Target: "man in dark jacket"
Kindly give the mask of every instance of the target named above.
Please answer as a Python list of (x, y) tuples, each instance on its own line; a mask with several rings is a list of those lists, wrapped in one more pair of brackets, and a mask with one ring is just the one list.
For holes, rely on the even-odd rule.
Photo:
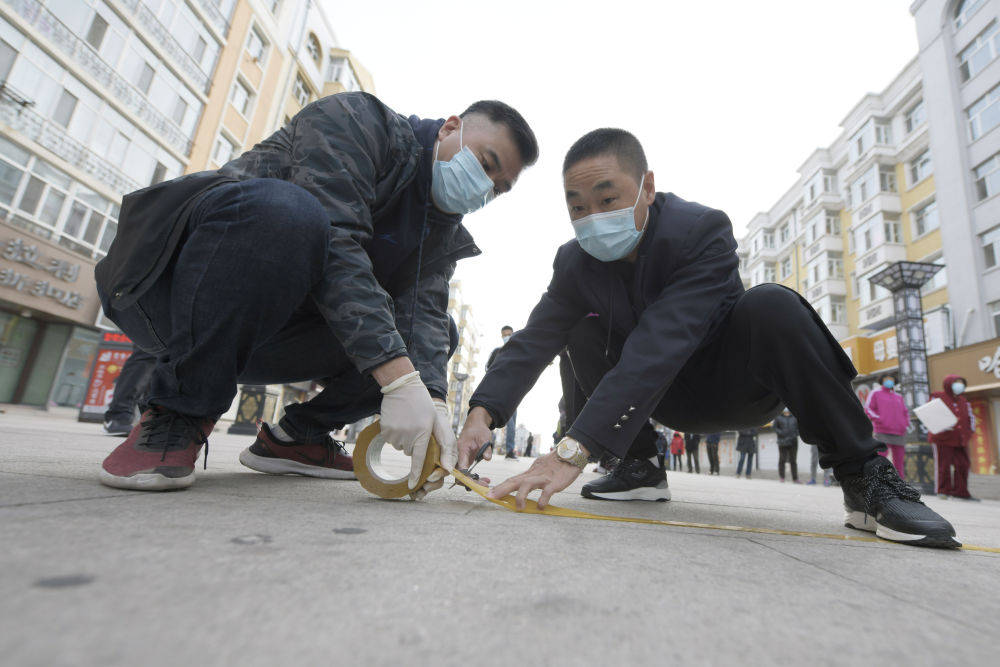
[[(505, 458), (517, 460), (515, 449), (517, 414), (515, 409), (505, 426)], [(495, 362), (499, 354), (510, 339), (513, 334), (513, 329), (510, 325), (506, 325), (501, 328), (501, 333), (502, 345), (493, 349), (486, 363), (487, 371)]]
[(329, 477), (353, 477), (351, 462), (328, 436), (330, 430), (379, 412), (385, 439), (411, 456), (410, 489), (417, 495), (442, 484), (436, 477), (423, 489), (416, 488), (431, 432), (442, 446), (441, 464), (452, 467), (456, 454), (445, 402), (449, 348), (448, 285), (457, 261), (480, 253), (461, 219), (511, 188), (521, 171), (537, 159), (537, 141), (521, 115), (503, 102), (478, 102), (447, 120), (406, 119), (366, 93), (347, 93), (324, 98), (305, 107), (285, 127), (217, 171), (190, 175), (127, 195), (123, 201), (118, 237), (95, 272), (104, 310), (138, 345), (158, 358), (147, 399), (151, 406), (126, 441), (104, 461), (100, 480), (114, 487), (155, 490), (187, 487), (194, 481), (194, 461), (219, 415), (230, 407), (238, 382), (266, 384), (318, 379), (326, 389), (309, 403), (288, 406), (280, 424), (262, 427), (256, 442), (241, 454), (242, 463), (258, 471)]
[(779, 476), (781, 481), (785, 482), (785, 466), (787, 462), (790, 466), (793, 483), (798, 483), (797, 460), (798, 430), (798, 422), (786, 406), (780, 414), (776, 416), (773, 422), (776, 434), (779, 453)]
[(720, 473), (719, 460), (719, 446), (721, 438), (721, 433), (715, 432), (706, 435), (706, 450), (710, 466), (710, 474), (718, 475)]
[(833, 467), (842, 481), (851, 525), (897, 540), (936, 546), (956, 546), (952, 525), (926, 507), (878, 452), (870, 424), (849, 383), (857, 371), (810, 305), (793, 291), (771, 283), (743, 292), (731, 224), (723, 212), (657, 192), (642, 149), (635, 137), (623, 130), (603, 129), (586, 134), (570, 148), (563, 165), (565, 198), (577, 238), (557, 250), (552, 280), (523, 328), (514, 335), (475, 391), (460, 442), (460, 466), (469, 462), (479, 446), (490, 439), (490, 427), (503, 424), (552, 358), (566, 347), (577, 384), (587, 399), (579, 411), (569, 415), (570, 430), (553, 453), (537, 459), (530, 469), (490, 491), (494, 498), (516, 490), (520, 504), (533, 489), (541, 489), (540, 506), (576, 479), (588, 455), (608, 452), (625, 458), (612, 474), (584, 485), (583, 495), (594, 498), (668, 500), (666, 474), (658, 463), (651, 418), (678, 430), (702, 433), (750, 427), (770, 422), (784, 402), (798, 415), (804, 439), (819, 443), (824, 465)]
[(700, 458), (699, 454), (701, 435), (696, 433), (689, 432), (685, 434), (685, 449), (687, 460), (687, 472), (700, 474)]

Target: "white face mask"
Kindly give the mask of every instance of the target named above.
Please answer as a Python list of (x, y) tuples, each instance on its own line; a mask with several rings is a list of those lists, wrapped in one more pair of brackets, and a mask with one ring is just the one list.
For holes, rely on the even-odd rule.
[(959, 395), (964, 392), (966, 387), (964, 383), (960, 382), (955, 382), (951, 385), (952, 391), (955, 395)]
[(636, 229), (634, 212), (643, 193), (644, 175), (643, 175), (635, 202), (630, 207), (602, 213), (595, 213), (572, 222), (577, 239), (582, 249), (600, 261), (607, 262), (619, 260), (627, 256), (638, 244), (643, 234), (649, 214), (648, 210), (641, 229)]
[(501, 337), (504, 344), (505, 344), (510, 340), (511, 336), (512, 335), (505, 335)]
[(436, 160), (440, 142), (435, 144), (432, 175), (432, 197), (436, 206), (444, 212), (455, 214), (468, 214), (480, 209), (494, 199), (494, 183), (486, 173), (475, 154), (463, 141), (464, 120), (460, 128), (460, 150), (448, 161)]

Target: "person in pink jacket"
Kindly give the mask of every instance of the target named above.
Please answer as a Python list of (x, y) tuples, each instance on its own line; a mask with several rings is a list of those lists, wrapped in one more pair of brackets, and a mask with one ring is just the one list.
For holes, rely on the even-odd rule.
[[(910, 422), (909, 412), (902, 397), (894, 391), (895, 377), (891, 374), (884, 374), (879, 379), (879, 386), (869, 394), (865, 409), (873, 425), (874, 439), (886, 445), (894, 466), (901, 477), (905, 479), (904, 464), (905, 438)], [(884, 457), (889, 455), (885, 452), (880, 452)]]

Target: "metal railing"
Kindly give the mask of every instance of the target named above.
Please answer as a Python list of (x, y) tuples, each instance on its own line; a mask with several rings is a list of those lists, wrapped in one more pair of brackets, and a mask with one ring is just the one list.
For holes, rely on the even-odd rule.
[(139, 23), (145, 27), (155, 38), (161, 47), (197, 85), (202, 91), (207, 92), (210, 86), (209, 76), (186, 50), (160, 21), (144, 2), (137, 0), (118, 0), (131, 10)]
[(31, 104), (22, 93), (10, 88), (5, 82), (0, 82), (0, 121), (53, 153), (67, 162), (84, 171), (107, 185), (116, 193), (123, 194), (139, 189), (141, 185), (129, 177), (103, 157), (92, 151), (71, 137), (62, 127), (43, 117), (30, 108)]
[(198, 0), (199, 5), (207, 16), (221, 33), (223, 37), (227, 37), (230, 24), (229, 18), (223, 15), (218, 6), (218, 0)]
[(38, 30), (64, 53), (70, 57), (111, 92), (114, 97), (147, 123), (169, 144), (186, 156), (190, 154), (191, 140), (173, 121), (156, 109), (143, 94), (102, 59), (96, 51), (36, 0), (3, 0), (26, 21)]

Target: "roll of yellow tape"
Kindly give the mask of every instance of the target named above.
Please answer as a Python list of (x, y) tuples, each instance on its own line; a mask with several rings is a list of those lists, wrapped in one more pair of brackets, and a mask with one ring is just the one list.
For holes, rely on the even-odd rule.
[[(396, 499), (406, 497), (410, 492), (406, 476), (396, 479), (388, 478), (381, 466), (381, 453), (386, 444), (380, 433), (380, 426), (378, 420), (363, 430), (359, 435), (353, 452), (354, 472), (363, 488), (377, 496), (388, 499)], [(439, 466), (440, 449), (438, 444), (432, 435), (429, 443), (426, 457), (417, 488), (422, 487), (433, 471)]]

